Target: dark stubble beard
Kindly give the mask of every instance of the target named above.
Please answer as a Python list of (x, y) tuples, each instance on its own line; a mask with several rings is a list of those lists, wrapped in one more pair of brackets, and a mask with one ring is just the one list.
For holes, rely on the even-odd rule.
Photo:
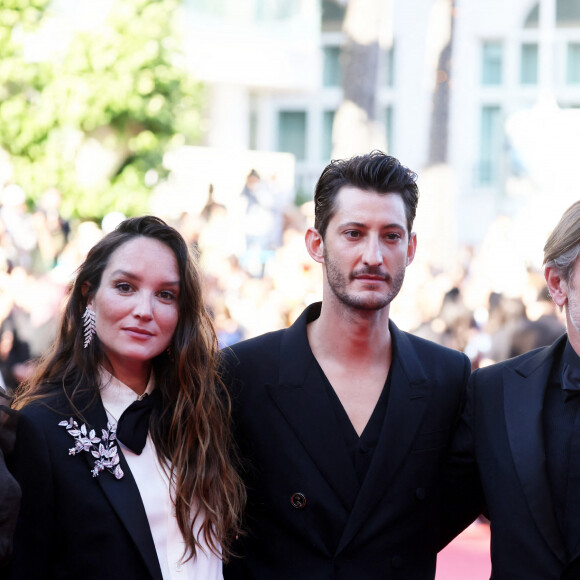
[[(398, 294), (403, 284), (405, 273), (404, 267), (394, 273), (393, 275), (387, 274), (379, 268), (368, 267), (351, 273), (347, 279), (324, 250), (325, 265), (328, 283), (333, 293), (344, 305), (352, 309), (368, 311), (376, 311), (387, 307)], [(355, 279), (356, 276), (365, 275), (365, 274), (384, 276), (386, 285), (390, 288), (387, 293), (381, 296), (362, 296), (349, 294), (347, 289), (348, 283)]]

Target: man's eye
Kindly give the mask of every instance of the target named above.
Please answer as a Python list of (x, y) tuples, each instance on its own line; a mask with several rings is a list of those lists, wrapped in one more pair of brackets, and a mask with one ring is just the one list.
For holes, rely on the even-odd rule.
[(354, 230), (350, 230), (345, 233), (348, 238), (359, 238), (361, 234), (360, 233), (359, 231)]
[(386, 235), (386, 239), (395, 241), (396, 240), (400, 240), (402, 236), (398, 233), (389, 233)]

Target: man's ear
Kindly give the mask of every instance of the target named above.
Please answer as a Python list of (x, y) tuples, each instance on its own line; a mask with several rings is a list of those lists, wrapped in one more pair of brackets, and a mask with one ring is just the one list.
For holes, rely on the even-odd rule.
[(546, 266), (544, 273), (549, 292), (555, 304), (562, 308), (567, 302), (568, 284), (561, 275), (558, 269), (552, 266)]
[(409, 240), (408, 244), (406, 266), (411, 264), (415, 256), (417, 243), (417, 237), (415, 232), (411, 232), (409, 236)]
[(307, 230), (305, 237), (305, 241), (307, 250), (309, 254), (316, 262), (320, 263), (324, 263), (324, 242), (320, 234), (317, 229), (312, 227)]

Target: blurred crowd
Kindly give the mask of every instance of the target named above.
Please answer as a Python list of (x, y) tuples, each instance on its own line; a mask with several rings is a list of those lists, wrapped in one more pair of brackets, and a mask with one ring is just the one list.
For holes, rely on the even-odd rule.
[[(321, 299), (322, 270), (306, 253), (303, 234), (313, 221), (312, 201), (299, 206), (278, 202), (274, 191), (264, 187), (258, 173), (252, 169), (241, 188), (236, 207), (217, 202), (210, 184), (206, 203), (200, 212), (185, 212), (178, 216), (159, 216), (179, 230), (199, 257), (204, 277), (206, 303), (213, 317), (220, 344), (224, 346), (269, 331), (289, 326), (308, 304)], [(541, 268), (522, 265), (525, 279), (517, 293), (496, 291), (482, 272), (485, 249), (461, 248), (454, 268), (436, 267), (429, 259), (428, 249), (418, 245), (418, 258), (408, 269), (402, 292), (391, 308), (391, 317), (399, 327), (464, 352), (471, 358), (473, 368), (506, 359), (543, 345), (550, 344), (565, 330), (562, 315), (556, 309), (547, 293)], [(9, 392), (30, 373), (36, 359), (49, 347), (57, 331), (56, 320), (70, 280), (89, 249), (103, 234), (111, 230), (125, 216), (110, 214), (101, 221), (70, 221), (61, 216), (61, 193), (55, 188), (46, 191), (32, 210), (26, 205), (26, 193), (15, 183), (0, 190), (0, 378)]]

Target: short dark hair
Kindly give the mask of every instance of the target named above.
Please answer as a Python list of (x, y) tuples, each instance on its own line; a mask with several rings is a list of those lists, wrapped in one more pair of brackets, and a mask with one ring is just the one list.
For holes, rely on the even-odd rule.
[(412, 171), (400, 163), (397, 159), (378, 150), (374, 150), (368, 154), (353, 157), (349, 159), (333, 160), (323, 171), (316, 185), (314, 200), (315, 206), (315, 227), (323, 239), (328, 225), (336, 210), (335, 198), (341, 188), (348, 185), (368, 191), (374, 191), (380, 194), (395, 193), (400, 194), (404, 202), (409, 234), (414, 222), (419, 195), (418, 187), (416, 183), (417, 175)]

